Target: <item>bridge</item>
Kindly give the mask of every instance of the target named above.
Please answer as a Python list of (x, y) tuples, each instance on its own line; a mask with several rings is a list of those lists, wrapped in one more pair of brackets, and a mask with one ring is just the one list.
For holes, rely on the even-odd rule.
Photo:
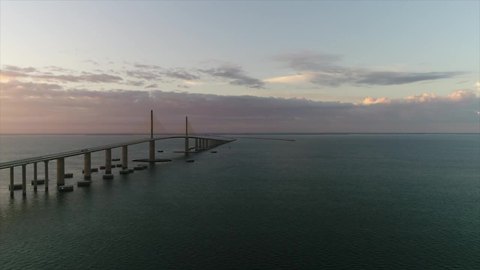
[[(105, 172), (102, 179), (113, 179), (112, 168), (112, 149), (121, 148), (122, 150), (121, 166), (122, 166), (121, 174), (127, 174), (134, 171), (128, 168), (128, 146), (149, 142), (149, 158), (140, 160), (152, 164), (161, 160), (156, 160), (155, 142), (158, 141), (172, 139), (184, 139), (184, 150), (175, 152), (182, 153), (186, 156), (190, 154), (206, 151), (221, 145), (236, 140), (217, 136), (206, 136), (190, 135), (188, 131), (192, 129), (188, 121), (188, 117), (185, 118), (185, 135), (162, 136), (154, 137), (153, 130), (153, 110), (151, 110), (150, 117), (150, 137), (136, 140), (99, 146), (85, 148), (64, 152), (45, 155), (17, 160), (0, 163), (0, 170), (5, 169), (10, 169), (10, 183), (9, 188), (11, 197), (14, 197), (14, 190), (21, 189), (23, 196), (26, 196), (26, 169), (27, 165), (33, 164), (33, 181), (34, 191), (37, 192), (38, 179), (37, 168), (38, 163), (44, 163), (45, 168), (44, 175), (45, 192), (48, 192), (49, 174), (48, 166), (50, 161), (56, 161), (56, 177), (58, 190), (61, 191), (65, 189), (65, 158), (81, 155), (84, 155), (84, 166), (83, 170), (84, 176), (84, 181), (77, 183), (84, 185), (89, 185), (91, 180), (92, 167), (91, 166), (91, 153), (105, 151)], [(14, 173), (15, 167), (21, 167), (22, 173), (22, 184), (15, 184)], [(190, 144), (193, 139), (193, 145)]]

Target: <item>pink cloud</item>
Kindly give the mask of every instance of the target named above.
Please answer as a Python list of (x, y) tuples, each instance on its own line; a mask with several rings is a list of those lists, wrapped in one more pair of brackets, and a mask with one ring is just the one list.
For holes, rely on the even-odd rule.
[(388, 104), (392, 102), (388, 99), (389, 98), (383, 97), (379, 98), (367, 97), (363, 99), (362, 104), (365, 105), (383, 104)]
[(421, 93), (423, 94), (413, 96), (409, 96), (405, 98), (406, 101), (411, 102), (417, 102), (421, 103), (426, 102), (430, 102), (435, 100), (439, 98), (434, 94), (430, 93)]
[(448, 96), (451, 100), (453, 100), (457, 101), (461, 100), (473, 98), (475, 97), (475, 94), (473, 92), (466, 90), (457, 90), (453, 92)]

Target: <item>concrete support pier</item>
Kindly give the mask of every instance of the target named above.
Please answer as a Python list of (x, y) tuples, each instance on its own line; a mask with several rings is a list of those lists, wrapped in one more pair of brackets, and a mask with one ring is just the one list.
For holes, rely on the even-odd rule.
[(151, 140), (149, 143), (149, 159), (152, 164), (155, 160), (155, 140)]
[(22, 165), (22, 192), (23, 196), (26, 196), (26, 165)]
[(111, 149), (106, 149), (105, 152), (105, 174), (111, 174)]
[(65, 185), (65, 164), (64, 158), (58, 158), (57, 161), (57, 186), (60, 186)]
[(48, 192), (49, 180), (49, 174), (48, 161), (44, 161), (45, 167), (45, 192)]
[[(124, 146), (122, 146), (122, 169), (127, 169), (128, 167), (128, 146), (126, 145)], [(151, 153), (150, 154), (151, 156)]]
[(189, 141), (188, 124), (188, 118), (186, 115), (185, 120), (185, 156), (188, 156), (189, 148)]
[(14, 195), (14, 187), (13, 189), (14, 185), (14, 167), (10, 167), (10, 196), (13, 197)]
[(34, 165), (34, 174), (33, 176), (34, 180), (33, 178), (34, 186), (34, 192), (37, 192), (37, 182), (38, 178), (37, 173), (37, 164), (36, 162), (32, 165)]
[(84, 154), (84, 180), (91, 180), (91, 153), (89, 152)]

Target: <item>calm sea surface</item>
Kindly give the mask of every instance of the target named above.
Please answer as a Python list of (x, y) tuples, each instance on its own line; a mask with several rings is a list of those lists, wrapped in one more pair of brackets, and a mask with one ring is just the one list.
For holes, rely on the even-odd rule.
[[(186, 163), (184, 157), (171, 151), (182, 149), (182, 140), (157, 142), (158, 157), (172, 157), (174, 162), (158, 164), (146, 170), (123, 176), (114, 170), (115, 180), (101, 180), (101, 173), (93, 173), (93, 184), (87, 188), (76, 188), (73, 192), (60, 194), (55, 191), (55, 162), (50, 162), (51, 188), (47, 195), (41, 185), (36, 195), (29, 184), (25, 200), (17, 190), (14, 199), (10, 199), (8, 191), (9, 170), (0, 171), (0, 269), (480, 269), (480, 135), (343, 135), (287, 136), (296, 142), (242, 139), (217, 148), (218, 153), (204, 152), (193, 156), (195, 163)], [(0, 162), (139, 138), (131, 136), (0, 136)], [(66, 158), (66, 171), (74, 174), (74, 179), (66, 179), (66, 183), (75, 184), (82, 176), (83, 157)], [(129, 158), (145, 158), (148, 154), (148, 144), (130, 147)], [(103, 152), (92, 154), (93, 167), (103, 164)], [(21, 183), (20, 170), (16, 168), (16, 183)], [(30, 165), (28, 169), (28, 185), (33, 171)], [(121, 157), (118, 149), (112, 157)], [(43, 176), (43, 166), (39, 166), (39, 174)]]

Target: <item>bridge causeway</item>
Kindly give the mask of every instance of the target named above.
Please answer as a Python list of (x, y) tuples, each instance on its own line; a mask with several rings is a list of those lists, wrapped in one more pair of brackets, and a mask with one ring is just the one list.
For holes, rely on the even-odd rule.
[[(26, 166), (33, 164), (33, 181), (34, 191), (37, 192), (38, 179), (37, 170), (38, 163), (44, 163), (45, 169), (44, 182), (45, 188), (45, 192), (48, 192), (49, 180), (49, 162), (56, 160), (56, 177), (58, 190), (61, 191), (65, 189), (65, 158), (82, 155), (84, 156), (84, 178), (83, 185), (89, 185), (91, 180), (91, 153), (105, 151), (105, 170), (104, 179), (112, 179), (112, 161), (111, 150), (117, 148), (122, 148), (122, 154), (121, 163), (122, 169), (121, 174), (129, 173), (128, 164), (128, 146), (149, 142), (149, 156), (146, 161), (154, 164), (156, 161), (155, 141), (174, 139), (185, 139), (184, 151), (179, 151), (186, 156), (190, 154), (205, 151), (235, 140), (236, 139), (229, 139), (213, 136), (193, 136), (189, 135), (189, 129), (188, 116), (185, 120), (185, 135), (181, 135), (153, 137), (153, 111), (151, 111), (151, 121), (150, 138), (141, 139), (124, 142), (86, 148), (58, 153), (51, 154), (11, 161), (0, 163), (0, 170), (5, 169), (10, 169), (10, 183), (9, 188), (11, 197), (14, 197), (14, 189), (21, 189), (23, 196), (26, 196)], [(14, 173), (15, 167), (21, 167), (22, 173), (22, 185), (15, 184)], [(190, 147), (190, 140), (194, 140), (194, 145)]]

